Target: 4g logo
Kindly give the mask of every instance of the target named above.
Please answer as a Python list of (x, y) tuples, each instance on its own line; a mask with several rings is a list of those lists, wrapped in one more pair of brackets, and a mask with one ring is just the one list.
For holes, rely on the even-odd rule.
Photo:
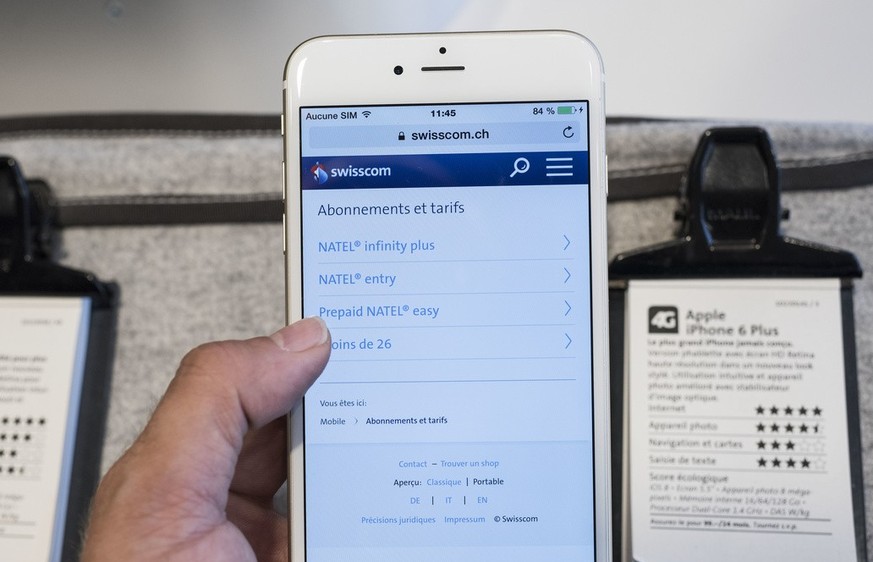
[(661, 333), (678, 334), (679, 330), (678, 321), (678, 308), (674, 306), (651, 306), (648, 311), (649, 325), (649, 333), (653, 334)]

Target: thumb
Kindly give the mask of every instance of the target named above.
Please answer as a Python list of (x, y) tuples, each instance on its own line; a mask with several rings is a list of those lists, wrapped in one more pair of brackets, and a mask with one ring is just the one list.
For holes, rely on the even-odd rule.
[[(302, 320), (280, 330), (271, 336), (241, 341), (214, 342), (200, 346), (187, 354), (146, 429), (149, 438), (160, 440), (165, 456), (172, 441), (187, 452), (190, 461), (190, 444), (212, 438), (223, 440), (238, 452), (245, 434), (252, 429), (256, 429), (289, 412), (324, 369), (330, 352), (329, 331), (321, 318), (313, 317)], [(200, 448), (208, 450), (223, 445), (217, 441)]]
[[(288, 412), (324, 369), (330, 353), (330, 334), (321, 318), (309, 318), (286, 327), (269, 337), (205, 344), (191, 351), (184, 359), (143, 433), (103, 479), (94, 501), (84, 558), (98, 560), (99, 545), (122, 552), (129, 548), (131, 535), (149, 537), (154, 552), (168, 551), (224, 524), (229, 489), (244, 437), (248, 431), (259, 428)], [(141, 559), (149, 558), (146, 553), (139, 553)]]

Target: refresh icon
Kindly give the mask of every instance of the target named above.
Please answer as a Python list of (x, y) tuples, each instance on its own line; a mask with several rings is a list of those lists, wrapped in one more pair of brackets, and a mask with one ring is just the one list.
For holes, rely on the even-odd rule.
[(563, 136), (568, 139), (575, 137), (575, 133), (572, 126), (566, 126), (563, 130)]

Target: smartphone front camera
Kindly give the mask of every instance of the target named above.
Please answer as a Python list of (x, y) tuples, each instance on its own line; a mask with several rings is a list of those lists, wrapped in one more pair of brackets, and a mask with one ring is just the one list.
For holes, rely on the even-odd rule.
[(447, 51), (448, 50), (444, 47), (440, 47), (439, 49), (439, 53), (441, 54), (445, 54)]
[(403, 72), (403, 67), (399, 65), (398, 65), (394, 67), (394, 71), (395, 75), (401, 75)]

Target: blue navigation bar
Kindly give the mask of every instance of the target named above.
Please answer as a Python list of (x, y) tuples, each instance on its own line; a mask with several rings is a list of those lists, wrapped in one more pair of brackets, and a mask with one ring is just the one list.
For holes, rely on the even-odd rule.
[(546, 185), (589, 184), (588, 151), (556, 151), (552, 152), (518, 152), (450, 154), (303, 157), (301, 164), (301, 185), (303, 189), (335, 189), (412, 187)]

